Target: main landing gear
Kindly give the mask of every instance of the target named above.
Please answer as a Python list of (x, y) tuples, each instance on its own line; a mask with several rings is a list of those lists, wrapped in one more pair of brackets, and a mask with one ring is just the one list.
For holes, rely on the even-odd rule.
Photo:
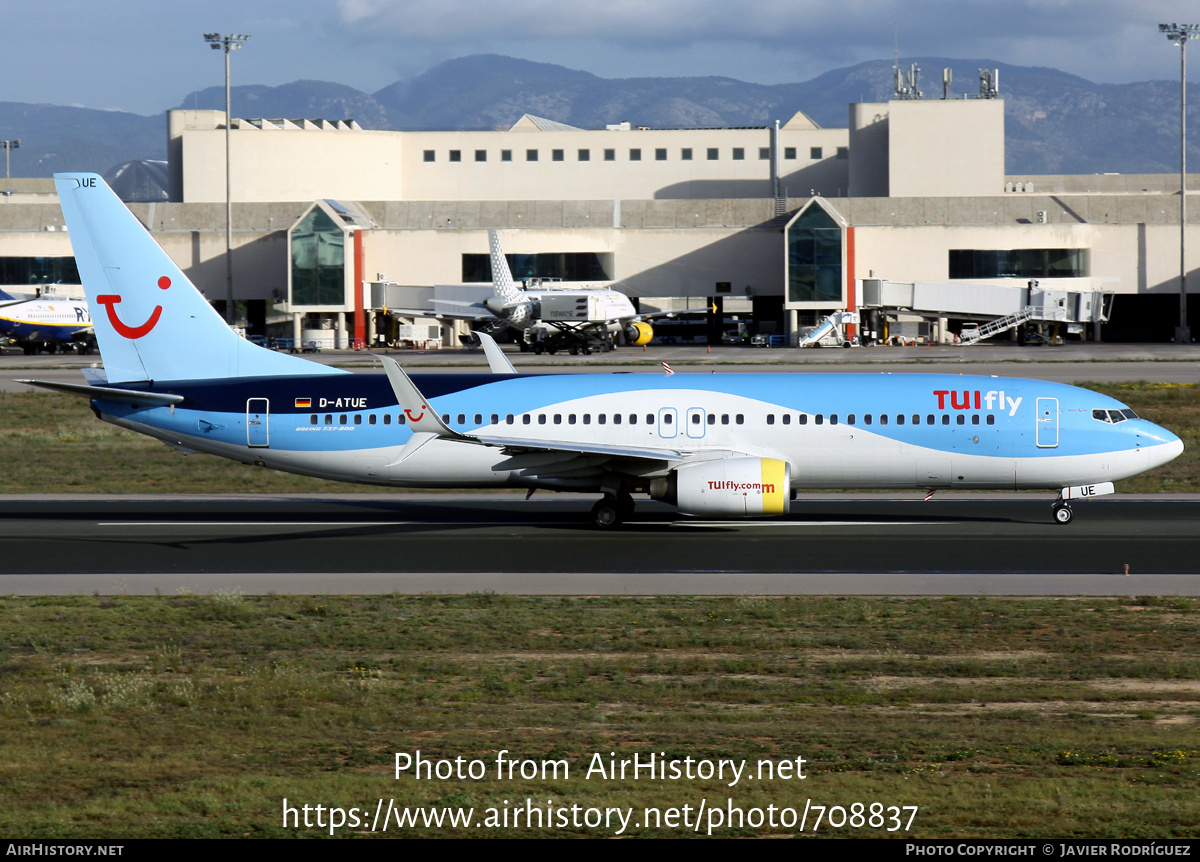
[(631, 496), (625, 492), (615, 495), (607, 494), (591, 509), (591, 517), (593, 525), (602, 530), (614, 529), (618, 527), (633, 514), (635, 505)]

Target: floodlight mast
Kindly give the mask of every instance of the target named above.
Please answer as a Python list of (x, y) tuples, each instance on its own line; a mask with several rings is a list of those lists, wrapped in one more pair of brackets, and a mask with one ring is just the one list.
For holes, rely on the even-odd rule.
[(1186, 201), (1186, 50), (1187, 42), (1200, 36), (1200, 24), (1172, 24), (1159, 24), (1159, 29), (1170, 41), (1178, 43), (1181, 51), (1181, 144), (1180, 169), (1181, 181), (1180, 204), (1180, 299), (1179, 324), (1176, 329), (1176, 343), (1189, 343), (1191, 339), (1188, 323), (1187, 304), (1186, 233), (1187, 216)]
[(237, 34), (223, 35), (216, 33), (204, 33), (204, 38), (213, 50), (224, 49), (225, 71), (225, 143), (226, 157), (225, 161), (226, 177), (226, 266), (227, 284), (225, 310), (225, 321), (231, 325), (235, 322), (233, 286), (231, 221), (232, 223), (230, 150), (231, 108), (230, 66), (230, 51), (241, 49), (246, 41), (251, 38), (250, 34)]
[(19, 139), (0, 141), (0, 147), (4, 147), (6, 159), (6, 179), (11, 179), (11, 150), (19, 148), (21, 142)]

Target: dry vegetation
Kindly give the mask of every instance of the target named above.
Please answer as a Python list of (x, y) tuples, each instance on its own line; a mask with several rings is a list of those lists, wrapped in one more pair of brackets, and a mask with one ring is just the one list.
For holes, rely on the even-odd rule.
[[(380, 797), (415, 806), (498, 807), (523, 803), (628, 807), (733, 804), (745, 807), (868, 804), (920, 806), (911, 835), (927, 837), (1177, 837), (1193, 835), (1200, 812), (1200, 653), (1200, 602), (1188, 599), (1086, 600), (765, 598), (547, 599), (498, 597), (244, 597), (232, 590), (216, 597), (0, 599), (0, 734), (3, 774), (0, 832), (13, 837), (282, 835), (282, 802), (369, 807)], [(799, 781), (603, 781), (582, 779), (592, 752), (777, 761), (805, 757), (807, 780)], [(394, 754), (418, 750), (433, 758), (493, 759), (504, 748), (515, 758), (567, 760), (570, 779), (419, 781), (393, 778)], [(796, 829), (745, 828), (717, 834), (794, 834)], [(641, 827), (631, 834), (686, 834), (687, 830)], [(524, 829), (496, 829), (487, 835), (530, 834)], [(448, 826), (418, 834), (465, 834)], [(611, 834), (602, 827), (566, 833)], [(844, 828), (826, 834), (877, 834)]]

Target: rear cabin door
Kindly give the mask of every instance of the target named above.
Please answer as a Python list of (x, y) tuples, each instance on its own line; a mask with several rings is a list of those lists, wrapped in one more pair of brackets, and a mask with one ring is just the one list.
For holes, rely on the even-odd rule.
[(269, 400), (264, 398), (253, 398), (247, 400), (247, 442), (249, 447), (264, 448), (269, 447)]

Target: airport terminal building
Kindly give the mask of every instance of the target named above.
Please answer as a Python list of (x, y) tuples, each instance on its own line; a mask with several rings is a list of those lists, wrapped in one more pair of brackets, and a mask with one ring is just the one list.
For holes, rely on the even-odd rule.
[[(397, 323), (431, 317), (439, 286), (488, 285), (488, 228), (498, 229), (516, 275), (618, 288), (644, 311), (708, 307), (707, 319), (656, 326), (660, 339), (715, 340), (731, 325), (788, 337), (834, 311), (858, 311), (862, 323), (850, 333), (881, 339), (898, 334), (949, 340), (964, 321), (985, 323), (1020, 312), (1068, 337), (1168, 341), (1179, 322), (1179, 218), (1178, 175), (1005, 176), (1003, 99), (984, 97), (861, 103), (849, 106), (847, 129), (824, 129), (799, 111), (785, 121), (757, 128), (651, 129), (624, 122), (588, 131), (525, 114), (508, 129), (491, 131), (374, 131), (344, 120), (234, 119), (229, 128), (233, 294), (244, 306), (250, 330), (264, 333), (268, 322), (287, 333), (323, 333), (329, 346), (379, 343)], [(135, 214), (210, 300), (227, 296), (225, 246), (226, 134), (222, 111), (169, 111), (165, 200), (129, 203)], [(12, 180), (0, 208), (0, 281), (18, 291), (40, 283), (70, 280), (70, 242), (49, 180)], [(465, 328), (465, 322), (444, 321), (446, 338)], [(1189, 245), (1200, 238), (1189, 220)]]

